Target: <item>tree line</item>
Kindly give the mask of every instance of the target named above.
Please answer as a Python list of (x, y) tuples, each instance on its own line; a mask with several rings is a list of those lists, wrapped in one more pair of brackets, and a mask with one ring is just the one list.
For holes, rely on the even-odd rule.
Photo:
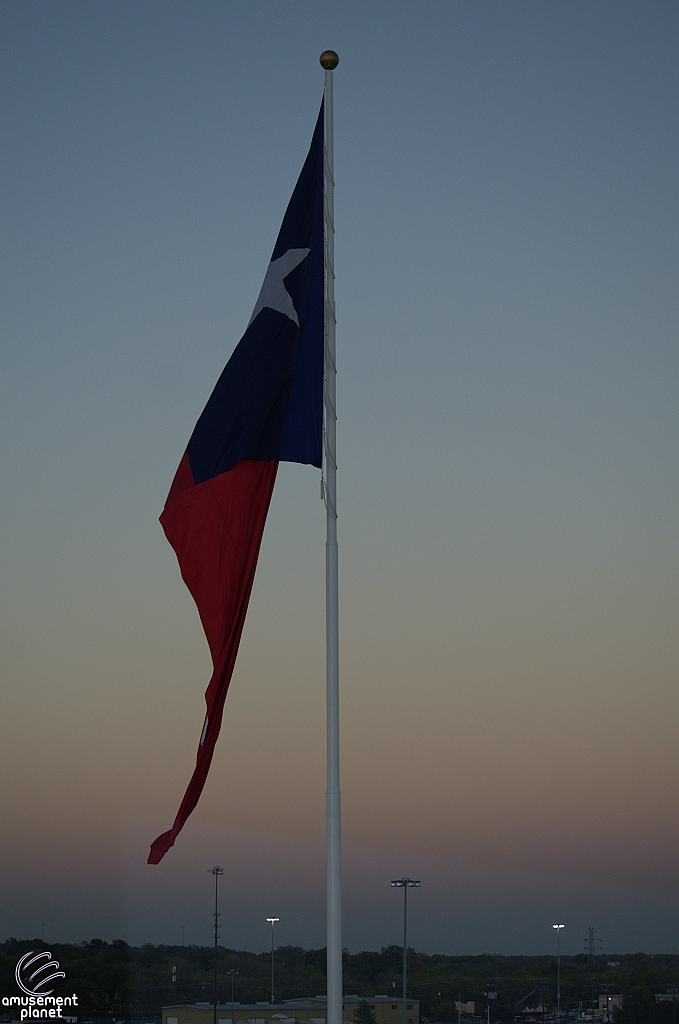
[[(11, 939), (0, 944), (0, 987), (3, 994), (15, 993), (14, 968), (22, 953), (49, 949), (67, 974), (62, 993), (78, 992), (81, 1019), (96, 1016), (119, 1020), (134, 1014), (157, 1015), (162, 1005), (213, 1000), (214, 947), (153, 945), (131, 947), (121, 940), (47, 945), (40, 940)], [(548, 1007), (556, 1002), (556, 958), (552, 956), (454, 956), (420, 953), (413, 949), (408, 952), (408, 996), (420, 1001), (421, 1018), (426, 1022), (457, 1022), (456, 1000), (474, 1001), (477, 1014), (485, 1016), (490, 1005), (492, 1024), (513, 1020), (515, 1005), (534, 989), (540, 989), (525, 1005), (534, 1005), (543, 998)], [(655, 993), (663, 993), (679, 982), (679, 956), (670, 954), (653, 956), (639, 953), (612, 957), (561, 956), (561, 998), (563, 1007), (598, 1006), (599, 994), (624, 993), (624, 1008), (616, 1015), (616, 1024), (679, 1024), (672, 1016), (673, 1004), (656, 1004)], [(235, 1002), (252, 1003), (270, 999), (270, 954), (217, 948), (217, 981), (219, 1002), (230, 1002), (232, 989)], [(344, 953), (344, 992), (356, 996), (401, 995), (402, 948), (390, 945), (377, 952)], [(286, 946), (275, 949), (275, 992), (277, 1001), (325, 993), (326, 949), (312, 950)], [(172, 968), (177, 967), (174, 986)]]

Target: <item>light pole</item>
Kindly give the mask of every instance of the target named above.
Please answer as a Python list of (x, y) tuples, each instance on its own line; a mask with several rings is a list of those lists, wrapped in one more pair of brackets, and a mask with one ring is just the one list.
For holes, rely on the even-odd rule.
[(391, 886), (396, 887), (403, 888), (404, 894), (404, 911), (403, 966), (402, 1020), (402, 1024), (407, 1024), (406, 1015), (407, 962), (407, 892), (409, 887), (420, 887), (421, 883), (419, 880), (414, 880), (408, 877), (405, 877), (400, 879), (391, 881)]
[(239, 973), (235, 969), (231, 969), (228, 973), (231, 977), (231, 1008), (233, 1011), (234, 1001), (234, 979)]
[(561, 1006), (560, 979), (560, 930), (566, 926), (562, 923), (557, 923), (552, 925), (553, 929), (556, 929), (557, 933), (557, 1012), (560, 1012)]
[(281, 919), (277, 917), (270, 917), (265, 920), (271, 923), (271, 1000), (271, 1004), (274, 1004), (274, 929), (275, 923)]
[(224, 874), (223, 868), (216, 866), (211, 869), (206, 869), (208, 873), (212, 873), (215, 878), (215, 900), (214, 923), (214, 986), (213, 999), (214, 1013), (213, 1018), (214, 1024), (217, 1024), (217, 959), (218, 937), (218, 919), (219, 915), (218, 908), (218, 880), (219, 876)]

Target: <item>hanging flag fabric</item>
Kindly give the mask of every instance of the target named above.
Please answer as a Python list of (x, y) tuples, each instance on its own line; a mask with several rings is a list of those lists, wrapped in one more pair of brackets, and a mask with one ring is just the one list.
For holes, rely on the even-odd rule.
[(148, 863), (156, 865), (170, 848), (197, 803), (206, 780), (221, 725), (224, 703), (235, 663), (255, 573), (256, 564), (279, 461), (292, 461), (321, 467), (324, 338), (323, 115), (322, 105), (309, 152), (289, 203), (250, 323), (228, 362), (194, 430), (177, 471), (160, 520), (167, 537), (177, 556), (182, 576), (196, 603), (213, 660), (213, 673), (205, 694), (206, 714), (200, 736), (195, 769), (171, 829), (152, 843)]

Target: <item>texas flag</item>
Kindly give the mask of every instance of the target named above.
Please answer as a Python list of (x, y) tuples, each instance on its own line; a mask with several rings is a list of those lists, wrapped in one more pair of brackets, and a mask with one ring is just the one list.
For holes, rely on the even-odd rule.
[(279, 461), (291, 461), (321, 467), (323, 410), (324, 338), (323, 115), (322, 105), (309, 152), (289, 203), (251, 320), (221, 375), (195, 427), (174, 478), (160, 521), (178, 559), (182, 576), (196, 603), (211, 653), (214, 671), (206, 691), (206, 714), (200, 737), (195, 768), (172, 827), (153, 842), (147, 863), (158, 864), (176, 838), (201, 795), (220, 729), (225, 698), (234, 668), (255, 573), (260, 546)]

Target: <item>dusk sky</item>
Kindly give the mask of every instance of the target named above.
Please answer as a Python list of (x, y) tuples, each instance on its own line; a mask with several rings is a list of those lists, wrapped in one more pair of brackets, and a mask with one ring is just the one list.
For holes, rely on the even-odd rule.
[(199, 618), (157, 519), (193, 426), (252, 312), (289, 197), (306, 154), (322, 95), (321, 50), (336, 49), (335, 116), (341, 683), (345, 946), (355, 951), (401, 942), (402, 897), (388, 883), (404, 873), (423, 881), (410, 900), (410, 944), (426, 952), (552, 952), (554, 921), (563, 921), (562, 951), (580, 953), (590, 924), (610, 952), (673, 950), (679, 928), (679, 409), (677, 157), (679, 7), (676, 3), (563, 0), (265, 0), (5, 0), (0, 6), (1, 226), (1, 491), (0, 938), (40, 936), (51, 942), (122, 938), (130, 942), (211, 943), (213, 879), (205, 869), (222, 865), (222, 944), (263, 951), (271, 938), (266, 916), (280, 916), (275, 941), (308, 947), (325, 945), (325, 729), (324, 516), (317, 469), (281, 464), (214, 764), (199, 806), (160, 866), (146, 865), (150, 842), (171, 824), (195, 762), (211, 665)]

